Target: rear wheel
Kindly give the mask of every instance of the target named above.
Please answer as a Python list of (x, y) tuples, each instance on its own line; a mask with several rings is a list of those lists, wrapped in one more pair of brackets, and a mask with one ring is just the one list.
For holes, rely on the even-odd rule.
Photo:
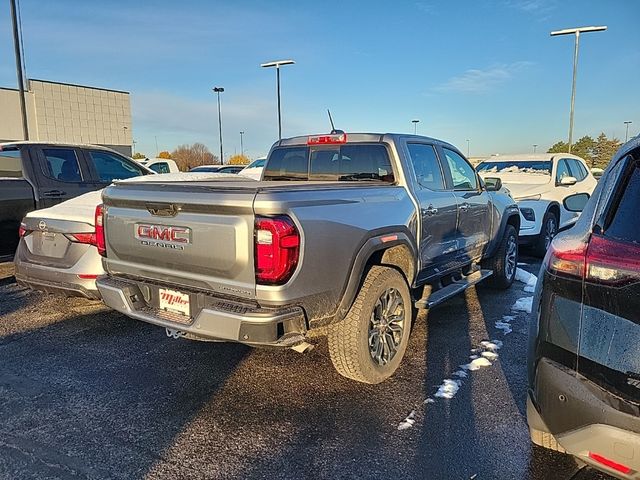
[(518, 237), (515, 227), (511, 225), (507, 225), (500, 244), (494, 256), (484, 262), (484, 266), (493, 271), (493, 275), (487, 279), (487, 283), (492, 287), (500, 289), (506, 289), (510, 287), (514, 281), (518, 258)]
[(332, 362), (338, 373), (346, 377), (363, 383), (376, 384), (386, 380), (396, 371), (406, 351), (412, 320), (412, 305), (408, 285), (403, 275), (391, 267), (373, 266), (369, 271), (352, 306), (344, 319), (329, 327), (328, 336), (329, 351)]
[(544, 216), (540, 234), (534, 247), (535, 254), (539, 257), (544, 257), (553, 239), (558, 232), (558, 217), (554, 212), (548, 211)]

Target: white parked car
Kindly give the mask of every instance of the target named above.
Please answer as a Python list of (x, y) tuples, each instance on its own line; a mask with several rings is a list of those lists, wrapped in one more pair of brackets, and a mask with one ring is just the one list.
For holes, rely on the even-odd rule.
[(242, 175), (259, 181), (262, 177), (262, 174), (266, 160), (266, 158), (258, 158), (252, 162), (239, 173)]
[(141, 164), (154, 171), (161, 174), (168, 173), (176, 173), (180, 172), (180, 171), (175, 161), (170, 159), (156, 158), (152, 159), (148, 159), (140, 161)]
[(509, 191), (518, 204), (521, 214), (520, 243), (532, 246), (537, 255), (544, 256), (553, 238), (559, 231), (570, 227), (576, 222), (579, 215), (566, 209), (563, 202), (566, 197), (578, 193), (591, 194), (596, 186), (597, 181), (590, 172), (584, 160), (577, 156), (564, 153), (546, 154), (512, 155), (503, 157), (492, 157), (480, 163), (476, 168), (482, 178), (497, 177)]

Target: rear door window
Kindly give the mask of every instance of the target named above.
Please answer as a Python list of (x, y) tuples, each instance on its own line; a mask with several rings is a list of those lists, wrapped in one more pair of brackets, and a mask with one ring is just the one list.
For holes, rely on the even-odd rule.
[(0, 177), (17, 178), (23, 177), (21, 155), (20, 151), (16, 148), (11, 148), (9, 149), (4, 149), (0, 150)]
[(115, 180), (125, 179), (143, 175), (144, 171), (139, 167), (119, 156), (105, 151), (89, 150), (88, 155), (90, 163), (94, 168), (100, 183), (110, 183)]
[(606, 236), (619, 240), (640, 244), (640, 228), (638, 225), (636, 217), (637, 213), (640, 208), (640, 167), (636, 165), (628, 181), (627, 187), (623, 192), (614, 215), (605, 232)]
[(432, 190), (445, 190), (445, 184), (439, 160), (438, 159), (434, 145), (413, 143), (409, 143), (408, 148), (416, 177), (417, 184), (423, 187)]
[(76, 183), (84, 181), (78, 158), (75, 149), (57, 148), (43, 148), (42, 151), (45, 159), (44, 168), (45, 175), (55, 180), (72, 183)]
[(586, 176), (586, 172), (579, 161), (574, 159), (573, 159), (568, 160), (568, 161), (570, 165), (570, 169), (573, 174), (573, 175), (578, 181), (582, 181)]

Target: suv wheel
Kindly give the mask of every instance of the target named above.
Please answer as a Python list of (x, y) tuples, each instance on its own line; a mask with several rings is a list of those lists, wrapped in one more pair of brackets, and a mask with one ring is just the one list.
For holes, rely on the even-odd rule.
[(511, 225), (507, 225), (500, 244), (494, 256), (484, 262), (484, 266), (492, 270), (494, 274), (486, 280), (489, 286), (500, 289), (506, 289), (510, 287), (514, 281), (518, 259), (518, 237), (515, 227)]
[(558, 219), (555, 213), (548, 211), (544, 216), (540, 234), (534, 248), (536, 256), (544, 257), (553, 239), (558, 232)]
[(408, 342), (412, 319), (412, 304), (408, 285), (403, 275), (395, 269), (381, 266), (373, 266), (367, 274), (355, 300), (345, 318), (341, 321), (331, 325), (328, 334), (328, 343), (331, 360), (338, 373), (346, 377), (363, 383), (376, 384), (388, 379), (397, 369), (404, 355)]

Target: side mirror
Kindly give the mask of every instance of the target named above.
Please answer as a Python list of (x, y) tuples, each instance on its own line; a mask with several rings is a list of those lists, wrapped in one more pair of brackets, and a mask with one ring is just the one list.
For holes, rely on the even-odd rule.
[(484, 180), (485, 186), (487, 191), (498, 191), (502, 189), (502, 182), (500, 178), (494, 177), (485, 177)]
[(588, 193), (578, 193), (569, 196), (564, 199), (563, 204), (565, 209), (571, 212), (579, 213), (583, 211), (590, 197)]
[(565, 186), (571, 186), (576, 184), (578, 179), (572, 176), (566, 176), (560, 179), (560, 185)]

